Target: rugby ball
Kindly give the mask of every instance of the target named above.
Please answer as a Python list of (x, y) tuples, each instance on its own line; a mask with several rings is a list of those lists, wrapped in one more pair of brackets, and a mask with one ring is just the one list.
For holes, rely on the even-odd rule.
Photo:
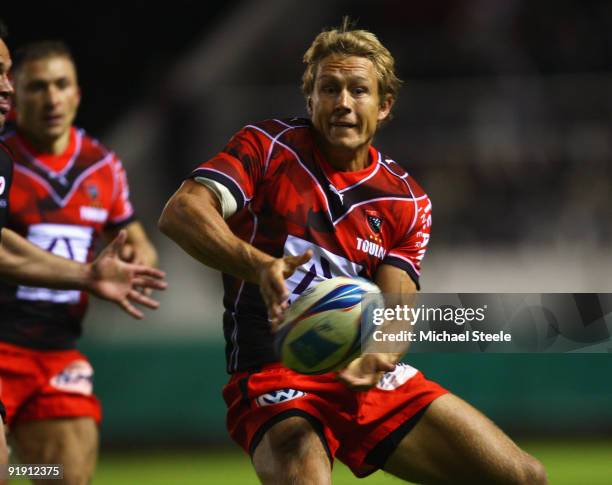
[(275, 346), (278, 357), (286, 367), (303, 374), (319, 374), (342, 369), (360, 354), (362, 337), (368, 338), (373, 330), (372, 317), (373, 310), (383, 306), (383, 299), (380, 289), (370, 281), (359, 278), (336, 277), (322, 282), (308, 289), (293, 302), (286, 312), (285, 317), (275, 334)]

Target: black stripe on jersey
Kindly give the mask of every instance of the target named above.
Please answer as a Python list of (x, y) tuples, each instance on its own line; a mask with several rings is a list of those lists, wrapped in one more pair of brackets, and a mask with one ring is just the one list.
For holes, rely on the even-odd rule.
[(202, 177), (219, 183), (227, 188), (237, 202), (237, 209), (239, 210), (243, 208), (247, 202), (241, 190), (235, 181), (228, 176), (221, 173), (221, 172), (204, 168), (199, 168), (192, 172), (190, 178)]
[(108, 157), (108, 153), (104, 153), (101, 159), (90, 164), (75, 166), (74, 162), (80, 155), (82, 146), (83, 136), (80, 132), (77, 135), (75, 151), (65, 171), (58, 173), (49, 170), (38, 164), (35, 158), (22, 146), (22, 152), (24, 155), (15, 164), (22, 167), (32, 174), (43, 180), (54, 193), (54, 199), (59, 205), (63, 205), (68, 197), (75, 187), (76, 183), (80, 180), (84, 173), (90, 171), (92, 167), (103, 161)]
[(246, 126), (264, 131), (267, 135), (273, 139), (277, 137), (282, 132), (288, 128), (294, 128), (311, 126), (309, 120), (300, 118), (293, 118), (291, 119), (272, 119)]
[(66, 174), (61, 175), (50, 173), (38, 166), (30, 162), (22, 163), (16, 163), (17, 169), (21, 172), (32, 178), (36, 179), (46, 185), (48, 191), (57, 205), (64, 206), (70, 197), (84, 178), (95, 171), (101, 166), (110, 163), (110, 154), (91, 164), (71, 168)]
[(334, 224), (351, 210), (353, 206), (377, 199), (398, 199), (413, 200), (414, 198), (412, 194), (401, 193), (395, 194), (380, 189), (367, 183), (360, 184), (346, 190), (340, 194), (326, 177), (322, 169), (315, 161), (313, 152), (307, 153), (301, 153), (295, 148), (287, 144), (291, 149), (295, 153), (302, 157), (301, 161), (303, 165), (312, 175), (316, 179), (323, 191), (327, 200), (332, 218)]
[(138, 220), (135, 213), (134, 213), (122, 220), (115, 222), (110, 221), (106, 223), (104, 227), (105, 229), (114, 230), (118, 230)]
[(420, 290), (419, 276), (411, 265), (402, 259), (392, 256), (387, 256), (382, 262), (382, 264), (388, 264), (392, 266), (396, 267), (405, 271), (415, 283), (418, 290)]

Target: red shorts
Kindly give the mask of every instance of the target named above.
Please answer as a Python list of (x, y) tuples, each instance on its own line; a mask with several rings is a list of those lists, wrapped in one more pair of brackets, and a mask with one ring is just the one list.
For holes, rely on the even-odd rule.
[(77, 350), (63, 350), (51, 351), (35, 350), (0, 342), (0, 397), (6, 408), (7, 424), (37, 420), (73, 417), (92, 417), (98, 424), (101, 419), (101, 409), (99, 401), (93, 394), (93, 370), (87, 358)]
[(319, 434), (332, 462), (335, 456), (348, 466), (356, 476), (363, 477), (382, 467), (399, 442), (411, 430), (432, 400), (448, 392), (437, 384), (426, 379), (419, 371), (405, 364), (398, 364), (394, 371), (386, 373), (377, 386), (363, 392), (352, 391), (336, 379), (336, 373), (310, 376), (296, 373), (278, 364), (270, 364), (257, 371), (233, 374), (223, 391), (223, 397), (228, 407), (227, 420), (228, 429), (232, 438), (251, 455), (267, 430), (276, 423), (290, 416), (301, 416), (308, 420)]

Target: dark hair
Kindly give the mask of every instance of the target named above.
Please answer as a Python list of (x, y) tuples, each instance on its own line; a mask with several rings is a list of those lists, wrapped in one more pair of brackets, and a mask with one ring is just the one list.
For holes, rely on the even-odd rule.
[(62, 57), (66, 58), (75, 64), (71, 50), (63, 41), (51, 40), (46, 40), (27, 44), (17, 50), (14, 59), (14, 64), (13, 69), (15, 77), (21, 67), (28, 62), (55, 57)]
[(7, 26), (1, 18), (0, 20), (0, 39), (5, 40), (7, 36), (8, 38), (8, 30)]

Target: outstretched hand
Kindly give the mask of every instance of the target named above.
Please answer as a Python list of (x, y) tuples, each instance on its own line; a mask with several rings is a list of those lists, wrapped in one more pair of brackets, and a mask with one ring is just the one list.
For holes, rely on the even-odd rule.
[(136, 288), (143, 288), (163, 290), (167, 285), (164, 272), (148, 266), (126, 262), (120, 258), (126, 242), (127, 234), (126, 230), (121, 230), (112, 242), (102, 251), (91, 265), (90, 278), (86, 289), (100, 298), (115, 302), (127, 313), (135, 318), (140, 319), (144, 317), (143, 313), (132, 304), (136, 303), (154, 309), (158, 308), (159, 302), (140, 292)]
[(367, 353), (354, 360), (344, 369), (338, 373), (337, 378), (350, 388), (356, 391), (361, 391), (369, 389), (378, 383), (385, 372), (391, 371), (395, 368), (395, 364), (390, 357), (390, 354), (372, 353)]
[(284, 279), (289, 277), (295, 272), (297, 268), (310, 260), (313, 254), (312, 250), (308, 250), (302, 254), (295, 256), (287, 256), (275, 259), (263, 266), (259, 273), (258, 281), (261, 293), (268, 310), (268, 317), (273, 329), (274, 330), (282, 320), (284, 312), (288, 307), (288, 303), (289, 293)]

